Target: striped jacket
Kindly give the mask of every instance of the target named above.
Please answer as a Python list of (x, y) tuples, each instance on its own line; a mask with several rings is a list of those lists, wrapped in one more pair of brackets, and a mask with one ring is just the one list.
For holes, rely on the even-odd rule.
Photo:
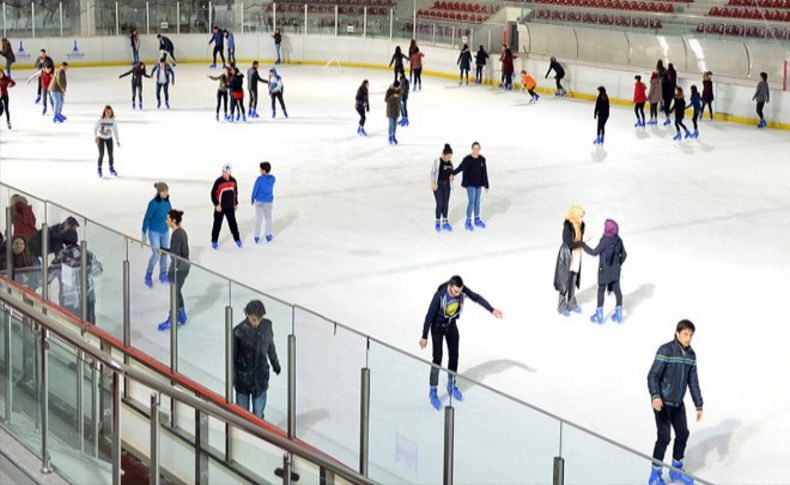
[(652, 399), (661, 398), (665, 406), (679, 407), (683, 402), (687, 387), (690, 391), (696, 409), (702, 410), (703, 402), (698, 377), (695, 352), (691, 347), (683, 348), (677, 339), (663, 345), (658, 349), (655, 359), (647, 378), (649, 391)]

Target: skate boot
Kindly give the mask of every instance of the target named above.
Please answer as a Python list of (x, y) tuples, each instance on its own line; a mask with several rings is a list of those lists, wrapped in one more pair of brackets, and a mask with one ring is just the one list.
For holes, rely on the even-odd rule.
[(218, 123), (220, 121), (219, 116), (218, 112), (217, 114), (216, 112), (215, 119)]
[(169, 278), (166, 271), (160, 271), (159, 278), (160, 283), (165, 284), (169, 284)]
[(692, 135), (690, 131), (686, 130), (685, 133), (685, 137), (683, 138), (687, 139), (691, 137), (692, 137)]
[(254, 242), (256, 245), (260, 243), (260, 238), (259, 236), (255, 236), (254, 238)]
[(242, 114), (242, 120), (245, 124), (247, 121), (247, 117), (244, 113), (240, 113)]
[(442, 225), (442, 230), (448, 232), (452, 232), (453, 230), (452, 226), (451, 226), (447, 220), (445, 220)]
[(441, 227), (441, 222), (437, 220), (435, 223), (435, 231), (438, 233), (442, 232), (441, 231), (442, 225)]
[(762, 119), (757, 127), (761, 129), (766, 127), (766, 122), (763, 118), (763, 121)]
[(131, 104), (131, 109), (134, 110), (136, 109), (136, 104), (133, 100)]
[(486, 224), (478, 217), (476, 217), (474, 221), (474, 226), (480, 228), (480, 229), (484, 229), (486, 228)]
[(648, 485), (666, 485), (666, 483), (662, 477), (662, 467), (653, 466), (652, 469), (651, 474), (649, 478)]
[(663, 124), (663, 126), (667, 126), (671, 124), (671, 120), (667, 119)]
[(148, 272), (145, 275), (145, 277), (144, 281), (145, 285), (152, 289), (153, 286), (152, 273)]
[(212, 63), (210, 66), (211, 69), (215, 69), (217, 67), (216, 64), (217, 63)]
[(621, 323), (623, 318), (622, 307), (623, 306), (617, 306), (615, 312), (612, 317), (612, 321), (616, 323)]
[(590, 317), (590, 321), (594, 323), (601, 324), (604, 322), (603, 309), (602, 307), (598, 307), (595, 312), (595, 314)]
[(604, 137), (603, 135), (599, 137), (599, 144), (602, 145), (604, 144)]
[(360, 137), (361, 135), (362, 137), (361, 132), (362, 127), (360, 126), (358, 126), (357, 133)]
[(682, 136), (680, 132), (678, 132), (673, 138), (673, 140), (680, 141)]
[(187, 321), (187, 315), (184, 308), (179, 308), (177, 312), (177, 321), (179, 326), (184, 325)]
[(465, 224), (465, 229), (468, 231), (474, 231), (474, 226), (473, 226), (471, 218), (467, 218)]
[(116, 177), (118, 176), (118, 174), (112, 165), (109, 169), (110, 171), (111, 176)]
[(273, 236), (272, 234), (267, 234), (265, 237), (266, 242), (268, 243), (272, 242)]
[(44, 107), (42, 111), (42, 116), (46, 115), (47, 113), (47, 107)]
[(393, 145), (393, 137), (394, 136), (390, 135), (388, 137), (388, 143), (391, 145)]
[(39, 104), (41, 100), (41, 96), (39, 94), (35, 100), (34, 104)]
[(287, 119), (288, 118), (288, 114), (286, 110), (283, 110), (284, 117)]
[(169, 101), (165, 101), (166, 109), (169, 110), (170, 110), (170, 106)]
[(574, 312), (577, 313), (582, 313), (583, 310), (582, 309), (579, 305), (576, 305), (573, 309)]
[(243, 245), (241, 240), (236, 240), (235, 243), (238, 248), (243, 248)]
[(218, 250), (218, 242), (214, 241), (212, 241), (211, 244), (211, 248), (215, 250)]
[(431, 386), (429, 392), (429, 397), (431, 405), (438, 411), (441, 407), (441, 402), (438, 396), (437, 387), (435, 386)]
[(642, 126), (641, 120), (637, 120), (637, 121), (634, 125), (634, 127), (638, 127), (637, 128)]
[(275, 119), (276, 117), (276, 112), (274, 109), (272, 112), (272, 119)]
[(157, 100), (157, 109), (161, 109), (161, 100)]
[(536, 94), (532, 97), (532, 98), (534, 102), (538, 102), (540, 98), (540, 96)]
[(392, 137), (392, 141), (394, 145), (398, 145), (398, 141), (395, 136), (394, 134)]
[(681, 472), (675, 471), (674, 469), (670, 469), (669, 476), (672, 482), (680, 483), (684, 485), (694, 485), (694, 480), (689, 477), (683, 473), (684, 470), (682, 461), (673, 460), (672, 463), (673, 468), (681, 470)]
[(103, 171), (101, 167), (100, 166), (97, 170), (98, 177), (101, 179), (102, 177), (103, 179)]
[(361, 135), (367, 137), (368, 135), (364, 127), (361, 127), (360, 132)]
[(160, 323), (157, 327), (159, 331), (164, 331), (169, 329), (171, 324), (171, 319), (169, 315), (164, 322)]
[(453, 400), (459, 401), (463, 401), (463, 395), (460, 390), (456, 386), (456, 381), (454, 377), (449, 377), (448, 379), (447, 388), (448, 394), (451, 395)]
[(695, 129), (692, 135), (693, 138), (696, 139), (699, 137), (699, 131)]

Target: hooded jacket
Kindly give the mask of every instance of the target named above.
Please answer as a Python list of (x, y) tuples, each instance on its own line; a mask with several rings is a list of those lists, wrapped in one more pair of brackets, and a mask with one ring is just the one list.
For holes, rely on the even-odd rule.
[(464, 286), (460, 295), (454, 300), (449, 294), (448, 289), (449, 283), (442, 283), (438, 288), (432, 299), (423, 325), (422, 338), (427, 339), (429, 331), (433, 326), (438, 326), (442, 327), (455, 326), (462, 313), (464, 301), (465, 297), (480, 305), (490, 312), (495, 310), (485, 298)]
[(246, 318), (233, 329), (234, 388), (240, 393), (256, 395), (268, 390), (270, 364), (276, 374), (280, 374), (281, 370), (275, 347), (272, 322), (264, 317), (256, 329), (249, 322)]
[(387, 118), (393, 118), (397, 119), (400, 115), (400, 88), (389, 87), (385, 95), (386, 109), (386, 114)]
[[(607, 229), (597, 245), (594, 249), (590, 248), (586, 243), (582, 243), (585, 252), (593, 256), (599, 256), (598, 277), (598, 285), (608, 285), (620, 280), (621, 266), (625, 261), (627, 256), (622, 240), (619, 236), (615, 221), (607, 220)], [(611, 224), (613, 224), (613, 230)]]
[(695, 352), (691, 347), (683, 348), (678, 339), (673, 340), (659, 347), (647, 378), (651, 399), (660, 398), (665, 406), (680, 407), (683, 403), (687, 387), (690, 391), (696, 410), (703, 410), (703, 400), (699, 384)]

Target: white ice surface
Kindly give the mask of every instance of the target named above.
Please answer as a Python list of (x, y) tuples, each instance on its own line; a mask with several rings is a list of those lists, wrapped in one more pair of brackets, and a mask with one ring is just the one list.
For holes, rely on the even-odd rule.
[[(460, 372), (649, 454), (655, 431), (645, 378), (657, 346), (671, 339), (676, 321), (690, 317), (699, 329), (694, 341), (705, 404), (704, 421), (691, 424), (687, 468), (718, 484), (790, 484), (790, 395), (785, 374), (790, 366), (786, 304), (789, 224), (790, 136), (784, 132), (704, 120), (699, 141), (672, 142), (673, 129), (634, 130), (631, 109), (613, 106), (605, 148), (593, 148), (592, 103), (544, 96), (537, 105), (527, 105), (527, 96), (426, 78), (424, 91), (410, 95), (411, 127), (398, 129), (399, 147), (387, 146), (383, 96), (390, 74), (380, 71), (283, 66), (290, 120), (262, 118), (246, 125), (217, 124), (213, 117), (216, 82), (207, 80), (204, 66), (178, 66), (171, 111), (156, 111), (152, 83), (146, 79), (144, 113), (129, 110), (129, 79), (117, 80), (120, 69), (71, 69), (64, 125), (55, 125), (32, 104), (36, 89), (22, 83), (10, 91), (14, 131), (0, 130), (0, 175), (3, 181), (65, 205), (126, 233), (136, 235), (155, 180), (168, 181), (174, 205), (184, 211), (194, 261), (269, 293), (305, 306), (427, 359), (417, 346), (425, 310), (437, 285), (456, 273), (506, 314), (500, 322), (470, 304), (461, 321)], [(580, 298), (585, 313), (566, 318), (557, 314), (552, 278), (565, 210), (574, 202), (586, 208), (589, 234), (598, 239), (606, 217), (617, 219), (629, 256), (623, 270), (626, 322), (596, 326), (587, 320), (595, 305), (595, 261), (585, 257)], [(491, 190), (483, 198), (484, 231), (463, 232), (466, 198), (457, 181), (451, 200), (452, 234), (435, 234), (428, 171), (446, 141), (452, 144), (458, 164), (476, 139), (488, 161)], [(236, 250), (225, 227), (218, 253), (209, 248), (211, 219), (210, 186), (225, 162), (232, 162), (241, 190), (239, 219), (247, 248)], [(251, 235), (254, 216), (248, 197), (261, 160), (271, 160), (277, 177), (273, 244), (254, 248)], [(90, 132), (104, 103), (116, 107), (122, 147), (116, 151), (117, 181), (95, 176), (96, 149)], [(363, 77), (371, 80), (371, 109), (366, 140), (355, 135), (354, 93)], [(167, 337), (139, 327), (134, 333), (153, 343), (151, 353), (167, 348)], [(477, 406), (477, 418), (486, 418), (485, 405), (475, 401), (483, 392), (472, 388), (458, 408)], [(427, 406), (427, 372), (409, 400)], [(186, 289), (223, 292), (195, 277)], [(259, 111), (267, 116), (268, 97), (262, 91)], [(156, 291), (161, 306), (168, 296)], [(30, 72), (15, 71), (18, 81)]]

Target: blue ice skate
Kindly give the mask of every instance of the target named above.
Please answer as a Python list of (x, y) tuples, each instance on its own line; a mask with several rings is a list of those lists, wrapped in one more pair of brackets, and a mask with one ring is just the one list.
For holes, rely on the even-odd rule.
[(682, 137), (681, 133), (679, 131), (673, 138), (673, 140), (680, 141)]
[(662, 477), (662, 468), (654, 466), (652, 469), (651, 474), (649, 478), (648, 485), (666, 485), (666, 483)]
[[(680, 483), (684, 485), (694, 485), (694, 480), (686, 475), (685, 473), (681, 473), (684, 471), (683, 462), (674, 460), (672, 462), (673, 469), (670, 469), (669, 476), (672, 482)], [(677, 472), (675, 469), (681, 470)]]
[(152, 288), (153, 288), (152, 272), (147, 272), (145, 275), (144, 282), (147, 287)]
[(236, 240), (235, 243), (238, 248), (243, 248), (243, 245), (241, 240)]
[(435, 386), (431, 386), (429, 392), (429, 397), (431, 404), (437, 411), (440, 410), (441, 406), (441, 402), (438, 396), (437, 388)]
[(212, 241), (211, 244), (212, 249), (217, 250), (218, 250), (218, 242)]
[(160, 283), (165, 284), (169, 284), (169, 279), (168, 275), (166, 271), (160, 271), (159, 278)]
[(474, 231), (474, 227), (470, 218), (467, 218), (464, 226), (467, 231)]
[(273, 235), (271, 234), (267, 234), (265, 237), (266, 242), (269, 243), (273, 240)]
[(600, 324), (604, 323), (603, 309), (602, 307), (598, 307), (595, 312), (590, 318), (590, 321), (594, 323)]
[(474, 221), (474, 226), (480, 228), (480, 229), (484, 229), (486, 228), (486, 224), (478, 217), (476, 217)]
[(617, 306), (615, 311), (612, 317), (612, 321), (616, 323), (621, 323), (623, 319), (622, 306)]
[(447, 388), (448, 394), (451, 395), (453, 400), (459, 401), (463, 401), (463, 395), (456, 385), (456, 381), (454, 377), (449, 377), (448, 379)]
[(453, 230), (452, 226), (450, 225), (448, 221), (444, 221), (442, 225), (442, 230), (448, 232), (452, 232)]
[(440, 233), (442, 228), (440, 221), (436, 221), (435, 224), (435, 231), (438, 233)]

